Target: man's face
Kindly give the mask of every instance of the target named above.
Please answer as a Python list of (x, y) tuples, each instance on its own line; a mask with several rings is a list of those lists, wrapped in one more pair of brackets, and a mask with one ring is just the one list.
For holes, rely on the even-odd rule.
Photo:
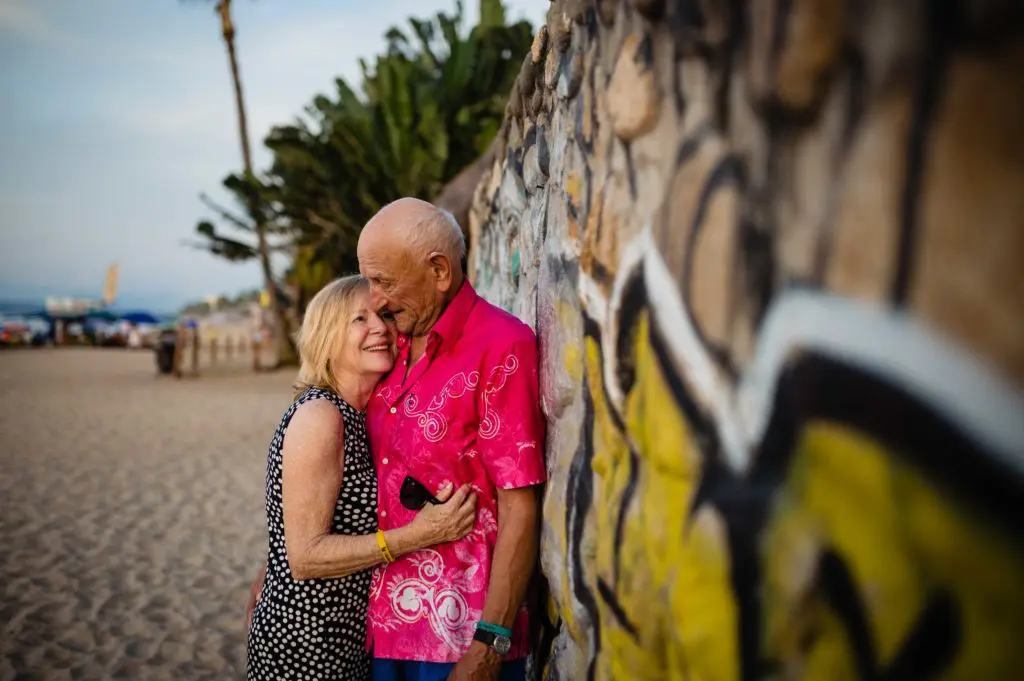
[(429, 261), (425, 258), (420, 261), (399, 244), (388, 244), (379, 240), (364, 244), (361, 239), (358, 252), (361, 273), (370, 283), (370, 301), (377, 310), (385, 308), (390, 312), (400, 333), (418, 336), (425, 335), (437, 319), (443, 306), (443, 296)]

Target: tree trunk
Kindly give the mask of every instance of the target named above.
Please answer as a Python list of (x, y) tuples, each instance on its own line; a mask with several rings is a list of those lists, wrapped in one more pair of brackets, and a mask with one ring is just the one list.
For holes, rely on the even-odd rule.
[[(269, 309), (275, 324), (278, 336), (278, 362), (291, 364), (295, 361), (297, 354), (289, 323), (278, 300), (278, 287), (273, 276), (266, 227), (258, 215), (254, 215), (258, 254), (264, 279), (264, 283), (269, 295)], [(222, 33), (227, 50), (236, 103), (240, 141), (245, 173), (249, 178), (254, 177), (243, 93), (239, 67), (235, 47), (235, 30), (231, 16), (231, 0), (219, 0), (216, 9), (221, 19)]]

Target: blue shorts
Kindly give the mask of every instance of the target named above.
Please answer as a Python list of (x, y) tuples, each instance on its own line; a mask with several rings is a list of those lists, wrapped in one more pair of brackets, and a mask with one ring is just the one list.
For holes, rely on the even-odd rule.
[[(371, 677), (372, 681), (445, 681), (455, 665), (448, 663), (417, 662), (400, 660), (374, 658), (372, 662), (372, 670)], [(526, 671), (526, 657), (503, 663), (500, 672), (499, 681), (525, 681)]]

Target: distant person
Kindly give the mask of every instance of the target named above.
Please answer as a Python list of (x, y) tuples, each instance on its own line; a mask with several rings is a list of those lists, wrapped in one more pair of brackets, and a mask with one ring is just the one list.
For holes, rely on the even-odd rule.
[(138, 349), (142, 347), (142, 336), (137, 326), (133, 324), (129, 327), (129, 331), (127, 339), (127, 346), (132, 349)]
[(370, 660), (367, 648), (367, 609), (373, 567), (423, 548), (463, 538), (474, 526), (476, 498), (468, 486), (434, 490), (444, 503), (429, 506), (384, 530), (377, 530), (377, 479), (366, 436), (365, 409), (380, 378), (393, 367), (394, 324), (371, 307), (367, 282), (356, 275), (330, 283), (310, 301), (297, 341), (301, 363), (293, 405), (285, 412), (268, 451), (266, 508), (269, 537), (266, 564), (253, 587), (248, 642), (248, 681), (295, 679), (365, 681), (370, 678)]
[(251, 347), (253, 367), (253, 372), (259, 372), (261, 369), (261, 360), (260, 356), (261, 352), (261, 345), (263, 336), (259, 327), (255, 327), (251, 340)]
[(537, 487), (546, 477), (542, 451), (545, 428), (538, 393), (538, 355), (535, 335), (528, 325), (476, 295), (462, 268), (466, 249), (462, 231), (451, 215), (426, 202), (406, 198), (383, 207), (363, 229), (356, 248), (361, 272), (370, 280), (372, 309), (391, 311), (399, 334), (396, 368), (383, 379), (368, 406), (367, 427), (379, 478), (379, 522), (382, 529), (398, 528), (413, 519), (420, 508), (429, 508), (430, 492), (445, 484), (471, 484), (478, 494), (479, 510), (473, 532), (461, 540), (402, 556), (377, 567), (370, 599), (369, 629), (374, 681), (494, 680), (519, 681), (525, 678), (525, 658), (529, 651), (529, 622), (524, 600), (536, 564), (540, 513)]

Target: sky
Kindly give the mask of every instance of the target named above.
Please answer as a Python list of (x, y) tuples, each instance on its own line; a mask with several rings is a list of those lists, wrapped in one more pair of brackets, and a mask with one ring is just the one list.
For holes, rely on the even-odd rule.
[[(227, 58), (211, 0), (0, 0), (0, 299), (36, 299), (48, 296), (100, 296), (108, 265), (119, 263), (118, 306), (173, 311), (188, 301), (255, 288), (262, 283), (257, 263), (231, 264), (187, 245), (199, 220), (213, 217), (198, 197), (203, 192), (224, 203), (230, 203), (219, 183), (242, 166)], [(358, 58), (370, 58), (384, 49), (384, 31), (413, 17), (454, 10), (455, 0), (235, 0), (232, 5), (256, 171), (271, 162), (262, 140), (273, 125), (292, 122), (317, 93), (332, 93), (336, 76), (359, 83)], [(528, 18), (536, 27), (542, 21), (550, 0), (505, 0), (510, 19)], [(465, 0), (468, 25), (477, 21), (477, 2)]]

